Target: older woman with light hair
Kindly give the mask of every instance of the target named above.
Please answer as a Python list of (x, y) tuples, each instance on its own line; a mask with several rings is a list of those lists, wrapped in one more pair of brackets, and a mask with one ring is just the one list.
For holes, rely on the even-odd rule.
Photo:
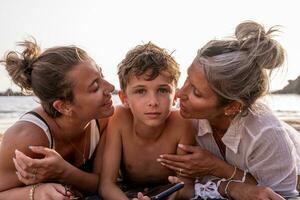
[(190, 154), (182, 156), (178, 155), (161, 155), (158, 161), (165, 166), (179, 172), (184, 176), (191, 176), (196, 178), (200, 181), (195, 185), (196, 195), (202, 198), (257, 199), (283, 199), (278, 194), (285, 196), (297, 196), (297, 178), (299, 174), (300, 136), (294, 129), (277, 118), (266, 105), (257, 100), (268, 92), (268, 72), (282, 65), (284, 61), (284, 50), (280, 44), (272, 38), (272, 33), (277, 31), (275, 26), (266, 32), (262, 25), (252, 21), (239, 24), (235, 32), (235, 38), (223, 40), (212, 40), (199, 50), (197, 55), (188, 70), (188, 76), (183, 86), (178, 93), (180, 100), (180, 113), (185, 118), (193, 118), (198, 129), (197, 139), (199, 147), (180, 145), (181, 148)]

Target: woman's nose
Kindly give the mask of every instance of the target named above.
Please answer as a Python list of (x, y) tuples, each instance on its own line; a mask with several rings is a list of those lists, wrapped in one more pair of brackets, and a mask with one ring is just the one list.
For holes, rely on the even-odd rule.
[(176, 94), (178, 98), (182, 99), (183, 100), (187, 99), (188, 98), (187, 94), (188, 84), (186, 81), (183, 86), (179, 89), (178, 89)]
[(104, 81), (104, 94), (108, 95), (108, 94), (112, 93), (115, 89), (114, 85), (113, 85), (107, 81), (105, 79)]

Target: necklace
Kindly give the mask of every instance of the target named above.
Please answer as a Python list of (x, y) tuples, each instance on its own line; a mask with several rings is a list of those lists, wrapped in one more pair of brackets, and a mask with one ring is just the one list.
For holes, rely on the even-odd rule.
[(82, 165), (85, 165), (86, 161), (85, 155), (86, 149), (86, 140), (87, 136), (85, 134), (84, 139), (83, 154), (71, 141), (67, 140), (71, 145), (77, 152), (78, 153), (82, 156)]
[[(85, 129), (84, 131), (84, 135), (85, 133), (84, 139), (83, 152), (79, 149), (68, 139), (64, 137), (59, 134), (59, 137), (63, 139), (61, 140), (67, 141), (67, 143), (69, 143), (72, 147), (82, 158), (82, 164), (80, 165), (85, 165), (86, 161), (85, 155), (86, 149), (86, 140), (87, 136), (86, 136), (87, 134)], [(60, 129), (60, 127), (54, 118), (53, 120), (58, 128)]]

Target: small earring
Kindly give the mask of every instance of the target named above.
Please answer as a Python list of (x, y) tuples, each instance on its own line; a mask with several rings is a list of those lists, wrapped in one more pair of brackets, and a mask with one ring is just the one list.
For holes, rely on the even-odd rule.
[(225, 116), (229, 116), (229, 113), (226, 111), (224, 112)]

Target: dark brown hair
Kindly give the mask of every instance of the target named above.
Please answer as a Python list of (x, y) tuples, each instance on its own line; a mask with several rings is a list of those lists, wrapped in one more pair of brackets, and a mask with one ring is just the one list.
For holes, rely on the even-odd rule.
[(170, 76), (171, 82), (174, 82), (176, 86), (180, 75), (179, 66), (172, 56), (165, 50), (150, 42), (143, 45), (138, 45), (132, 49), (127, 53), (125, 57), (118, 66), (118, 73), (120, 84), (121, 89), (125, 90), (129, 81), (131, 75), (139, 76), (147, 74), (147, 80), (152, 80), (156, 78), (161, 72), (167, 72)]
[(46, 113), (52, 117), (57, 117), (61, 115), (52, 105), (54, 101), (58, 99), (71, 102), (73, 101), (73, 94), (72, 89), (73, 80), (67, 80), (67, 73), (73, 69), (77, 65), (83, 62), (92, 60), (85, 51), (75, 46), (63, 46), (50, 48), (42, 52), (34, 39), (31, 40), (26, 40), (18, 45), (25, 48), (23, 52), (11, 51), (6, 54), (4, 60), (0, 61), (5, 65), (7, 71), (14, 83), (18, 85), (23, 91), (32, 92), (40, 99), (40, 102)]

